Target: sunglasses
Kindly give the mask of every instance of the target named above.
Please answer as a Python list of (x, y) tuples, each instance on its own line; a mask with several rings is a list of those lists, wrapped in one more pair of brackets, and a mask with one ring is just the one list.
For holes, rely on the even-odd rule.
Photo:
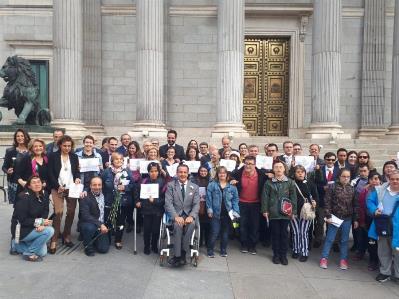
[(359, 156), (359, 159), (368, 159), (370, 157), (366, 156)]
[(335, 161), (337, 159), (324, 159), (327, 161)]

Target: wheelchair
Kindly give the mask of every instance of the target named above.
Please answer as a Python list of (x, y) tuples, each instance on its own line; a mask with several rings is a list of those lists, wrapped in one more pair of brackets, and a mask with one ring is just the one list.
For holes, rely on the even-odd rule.
[[(173, 234), (173, 222), (168, 214), (164, 213), (161, 223), (160, 227), (160, 231), (158, 245), (160, 257), (159, 259), (159, 263), (161, 267), (167, 264), (173, 250), (173, 245), (171, 241)], [(197, 218), (195, 222), (195, 227), (192, 235), (190, 239), (190, 262), (192, 266), (197, 267), (199, 259), (199, 248), (200, 230), (200, 226), (199, 221)]]

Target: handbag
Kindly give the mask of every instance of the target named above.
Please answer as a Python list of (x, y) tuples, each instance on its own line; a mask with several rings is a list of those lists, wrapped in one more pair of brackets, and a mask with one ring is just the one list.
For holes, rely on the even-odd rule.
[(301, 191), (297, 184), (295, 182), (295, 185), (299, 193), (304, 200), (305, 201), (300, 212), (300, 218), (304, 220), (314, 220), (316, 217), (315, 209), (314, 208), (310, 201), (305, 197), (304, 196)]
[(293, 208), (291, 200), (288, 198), (287, 198), (284, 197), (279, 200), (279, 210), (280, 214), (284, 215), (285, 216), (291, 217), (292, 215)]
[(374, 217), (374, 221), (376, 230), (378, 236), (388, 237), (392, 237), (393, 235), (393, 229), (392, 218), (395, 213), (397, 208), (398, 208), (399, 203), (396, 203), (391, 215), (386, 215), (384, 214)]

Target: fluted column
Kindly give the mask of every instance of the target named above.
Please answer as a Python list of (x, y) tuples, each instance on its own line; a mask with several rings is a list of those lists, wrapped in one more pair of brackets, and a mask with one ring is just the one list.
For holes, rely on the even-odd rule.
[(385, 71), (385, 0), (365, 0), (364, 32), (363, 37), (363, 50), (362, 93), (362, 100), (361, 105), (362, 109), (361, 122), (361, 128), (359, 132), (359, 137), (365, 137), (385, 135), (386, 130), (384, 120), (385, 92), (384, 93)]
[(313, 27), (313, 41), (312, 54), (313, 58), (312, 81), (312, 106), (311, 125), (308, 133), (313, 138), (326, 138), (343, 133), (339, 124), (340, 98), (341, 62), (341, 0), (314, 0)]
[(53, 5), (53, 24), (54, 62), (54, 75), (53, 86), (54, 90), (51, 108), (54, 114), (54, 124), (60, 126), (72, 126), (72, 129), (80, 129), (79, 127), (83, 125), (82, 120), (82, 50), (83, 46), (82, 17), (82, 0), (54, 0)]
[(394, 35), (393, 48), (392, 71), (392, 85), (391, 108), (391, 124), (388, 134), (392, 134), (399, 135), (399, 83), (398, 85), (399, 79), (399, 0), (395, 0), (395, 5), (394, 28)]
[(160, 129), (164, 131), (164, 110), (165, 106), (164, 99), (164, 0), (137, 0), (136, 4), (137, 52), (137, 97), (136, 120), (136, 127), (145, 130), (146, 127), (151, 131)]
[(213, 136), (221, 134), (232, 133), (240, 135), (249, 135), (244, 129), (242, 120), (243, 98), (243, 79), (244, 57), (244, 24), (245, 12), (244, 8), (245, 0), (219, 0), (218, 11), (218, 51), (219, 59), (218, 64), (217, 87), (217, 122), (213, 132)]
[(101, 8), (101, 1), (95, 0), (83, 0), (83, 76), (82, 80), (83, 88), (83, 99), (82, 103), (83, 119), (87, 127), (92, 131), (96, 131), (99, 133), (103, 133), (102, 121), (102, 31)]

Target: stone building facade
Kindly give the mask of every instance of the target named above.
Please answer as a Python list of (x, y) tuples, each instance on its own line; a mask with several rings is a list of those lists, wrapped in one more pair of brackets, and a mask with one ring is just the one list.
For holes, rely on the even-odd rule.
[[(205, 136), (230, 134), (237, 136), (256, 135), (324, 138), (328, 137), (383, 136), (399, 133), (399, 0), (67, 0), (0, 0), (0, 60), (15, 54), (37, 61), (46, 61), (48, 66), (48, 79), (49, 107), (52, 111), (55, 125), (64, 127), (77, 133), (88, 131), (100, 134), (118, 134), (125, 131), (140, 135), (164, 134), (165, 129), (171, 127), (183, 132)], [(5, 123), (13, 121), (13, 115), (2, 109)]]

